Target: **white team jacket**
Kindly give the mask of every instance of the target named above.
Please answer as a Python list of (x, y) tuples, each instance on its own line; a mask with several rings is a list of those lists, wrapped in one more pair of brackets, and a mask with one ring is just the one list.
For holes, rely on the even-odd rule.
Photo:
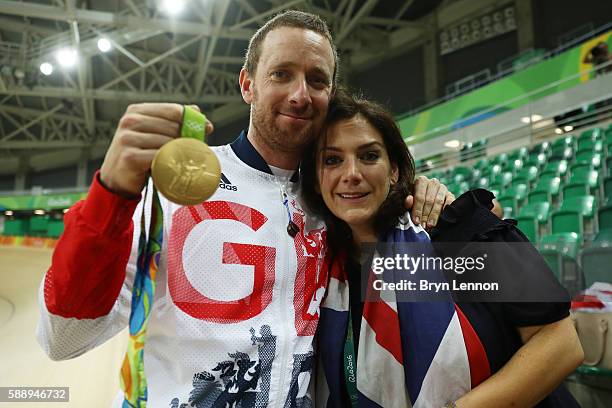
[[(309, 390), (313, 365), (313, 340), (318, 320), (318, 309), (327, 284), (327, 267), (325, 263), (325, 230), (322, 221), (306, 215), (300, 204), (298, 183), (273, 175), (243, 133), (233, 144), (213, 148), (220, 161), (223, 174), (219, 189), (209, 200), (200, 205), (188, 207), (177, 206), (161, 197), (164, 214), (164, 241), (160, 265), (156, 279), (157, 285), (144, 351), (149, 407), (232, 407), (309, 407), (313, 405)], [(109, 314), (92, 320), (54, 315), (45, 307), (44, 280), (40, 291), (41, 320), (37, 330), (37, 337), (44, 350), (54, 359), (73, 358), (101, 344), (126, 327), (130, 311), (131, 289), (135, 271), (142, 202), (134, 214), (134, 236), (125, 279), (119, 295)], [(301, 229), (294, 238), (286, 231), (290, 217)], [(122, 395), (115, 400), (118, 407), (122, 401)], [(150, 209), (150, 203), (145, 201), (145, 208)]]

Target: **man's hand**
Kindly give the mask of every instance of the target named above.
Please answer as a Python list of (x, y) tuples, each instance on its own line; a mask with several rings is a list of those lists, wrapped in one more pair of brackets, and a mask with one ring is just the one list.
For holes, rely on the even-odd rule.
[[(100, 179), (107, 188), (120, 195), (130, 197), (139, 195), (146, 183), (154, 156), (164, 144), (180, 136), (180, 130), (183, 114), (183, 106), (179, 104), (167, 103), (144, 103), (130, 105), (120, 120), (115, 134), (106, 155), (100, 171)], [(213, 124), (207, 121), (206, 134), (213, 132)], [(197, 106), (192, 107), (199, 110)]]
[(435, 226), (444, 207), (454, 201), (455, 197), (452, 193), (448, 191), (447, 187), (436, 179), (429, 179), (424, 176), (418, 176), (415, 180), (414, 195), (410, 195), (406, 198), (405, 205), (407, 209), (411, 209), (411, 217), (414, 223), (418, 225), (422, 225), (427, 228), (431, 228)]

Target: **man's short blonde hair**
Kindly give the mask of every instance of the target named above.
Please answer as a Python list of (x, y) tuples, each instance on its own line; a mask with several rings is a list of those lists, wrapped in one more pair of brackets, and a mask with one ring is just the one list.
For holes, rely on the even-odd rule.
[(258, 63), (262, 52), (261, 48), (267, 34), (276, 28), (287, 27), (299, 28), (315, 32), (323, 36), (329, 41), (334, 57), (334, 70), (332, 78), (332, 87), (335, 89), (337, 81), (338, 71), (338, 58), (337, 51), (327, 24), (318, 16), (310, 13), (294, 10), (289, 10), (276, 15), (265, 23), (251, 38), (246, 53), (243, 68), (252, 75), (255, 75)]

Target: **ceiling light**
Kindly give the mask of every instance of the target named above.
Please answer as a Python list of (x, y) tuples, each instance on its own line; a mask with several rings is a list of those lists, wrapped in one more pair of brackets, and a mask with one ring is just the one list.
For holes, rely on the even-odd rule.
[(565, 125), (567, 126), (564, 126), (563, 130), (567, 132), (569, 132), (573, 130), (574, 128), (574, 127), (570, 125)]
[(39, 215), (44, 215), (45, 213), (45, 211), (41, 209), (36, 209), (38, 210), (34, 210), (34, 214)]
[(107, 52), (111, 50), (112, 46), (110, 41), (106, 38), (100, 38), (97, 42), (98, 49), (102, 52), (106, 53)]
[(556, 128), (555, 131), (556, 134), (563, 134), (563, 130), (560, 128)]
[(184, 7), (185, 5), (185, 1), (183, 0), (162, 0), (160, 3), (160, 9), (165, 12), (171, 15), (175, 15), (180, 13)]
[(449, 148), (457, 148), (460, 146), (460, 142), (457, 140), (452, 140), (445, 142), (444, 145)]
[(40, 69), (41, 73), (47, 76), (51, 75), (53, 72), (53, 65), (48, 62), (44, 62), (40, 65)]
[(526, 116), (527, 117), (523, 117), (522, 116), (521, 121), (526, 124), (530, 123), (530, 118)]
[(13, 211), (9, 210), (8, 210), (4, 212), (4, 215), (7, 216), (11, 216), (13, 215)]
[(23, 80), (25, 77), (25, 72), (21, 69), (15, 69), (13, 73), (14, 77), (18, 80)]
[(542, 116), (537, 114), (533, 114), (532, 116), (531, 114), (531, 120), (532, 122), (536, 122), (542, 119)]
[(56, 59), (60, 65), (64, 67), (69, 68), (75, 65), (77, 61), (77, 54), (76, 50), (68, 48), (60, 49), (56, 54)]

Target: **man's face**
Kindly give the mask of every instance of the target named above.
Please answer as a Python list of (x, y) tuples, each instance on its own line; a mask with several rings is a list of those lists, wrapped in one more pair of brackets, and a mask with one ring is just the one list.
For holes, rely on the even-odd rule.
[(259, 138), (273, 148), (281, 152), (300, 152), (320, 131), (325, 118), (332, 90), (332, 78), (334, 70), (334, 61), (333, 52), (328, 40), (323, 36), (310, 30), (288, 27), (281, 27), (268, 33), (262, 44), (260, 58), (254, 75), (243, 70), (240, 79), (244, 100), (251, 105), (251, 122)]

